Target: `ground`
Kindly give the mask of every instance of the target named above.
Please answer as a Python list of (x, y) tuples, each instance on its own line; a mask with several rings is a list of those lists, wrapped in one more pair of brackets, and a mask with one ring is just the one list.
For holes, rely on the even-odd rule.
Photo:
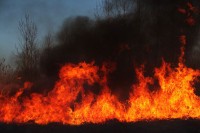
[(38, 125), (31, 123), (19, 125), (20, 124), (7, 124), (1, 123), (0, 126), (0, 132), (3, 133), (200, 133), (200, 120), (188, 119), (190, 120), (167, 120), (149, 121), (145, 121), (133, 123), (121, 123), (114, 120), (115, 121), (110, 121), (103, 124), (86, 124), (79, 126), (74, 126), (64, 125), (56, 123), (54, 123), (46, 125)]

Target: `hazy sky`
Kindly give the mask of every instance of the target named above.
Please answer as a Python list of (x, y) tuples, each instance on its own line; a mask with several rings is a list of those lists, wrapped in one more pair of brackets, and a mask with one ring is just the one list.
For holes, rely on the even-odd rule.
[(66, 18), (71, 16), (82, 15), (92, 16), (94, 15), (94, 11), (98, 0), (0, 0), (0, 58), (2, 57), (9, 58), (10, 55), (16, 50), (15, 46), (19, 43), (18, 39), (19, 37), (18, 24), (20, 19), (24, 17), (25, 12), (29, 12), (38, 26), (38, 36), (43, 37), (45, 33), (49, 30), (56, 31)]

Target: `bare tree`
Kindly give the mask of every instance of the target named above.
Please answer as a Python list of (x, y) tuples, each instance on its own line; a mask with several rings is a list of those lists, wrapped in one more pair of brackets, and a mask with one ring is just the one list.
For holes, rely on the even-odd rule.
[(107, 17), (111, 17), (109, 16), (113, 15), (113, 3), (109, 0), (104, 0), (103, 3), (103, 12)]
[(54, 46), (55, 42), (53, 33), (50, 31), (49, 30), (44, 39), (43, 45), (44, 49), (50, 49)]
[(38, 69), (39, 51), (39, 50), (37, 46), (37, 27), (36, 25), (31, 18), (29, 14), (25, 14), (24, 18), (19, 21), (19, 27), (18, 27), (20, 34), (20, 43), (18, 48), (17, 49), (17, 67), (19, 75), (23, 78), (27, 80), (33, 80), (36, 75), (37, 75)]
[(10, 65), (6, 64), (4, 57), (3, 59), (0, 59), (0, 83), (2, 84), (3, 83), (4, 84), (14, 80), (15, 78), (14, 74), (14, 70), (13, 69)]
[(135, 6), (137, 3), (137, 1), (135, 0), (103, 0), (102, 3), (103, 4), (99, 6), (102, 6), (102, 10), (104, 15), (107, 17), (121, 16), (126, 15), (126, 14), (134, 11)]
[(135, 2), (135, 0), (112, 0), (114, 4), (115, 9), (117, 13), (115, 14), (121, 15), (125, 15), (130, 12), (133, 11), (134, 6)]
[(50, 53), (52, 49), (55, 44), (55, 41), (53, 33), (50, 31), (49, 30), (47, 34), (44, 38), (43, 45), (43, 49), (41, 55), (41, 59), (44, 58), (47, 60), (49, 59), (50, 55)]

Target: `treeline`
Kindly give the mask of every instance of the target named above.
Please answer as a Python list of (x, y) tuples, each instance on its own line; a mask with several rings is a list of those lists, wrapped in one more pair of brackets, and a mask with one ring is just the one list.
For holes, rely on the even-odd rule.
[[(193, 48), (197, 43), (199, 28), (199, 14), (190, 12), (190, 7), (188, 6), (188, 0), (116, 0), (103, 0), (102, 3), (99, 3), (95, 12), (95, 18), (91, 18), (84, 16), (80, 16), (66, 19), (61, 29), (55, 34), (49, 32), (43, 40), (42, 49), (37, 42), (37, 27), (28, 14), (19, 23), (19, 29), (21, 38), (21, 42), (17, 50), (16, 63), (16, 68), (13, 72), (17, 81), (31, 81), (37, 83), (35, 88), (48, 87), (53, 85), (58, 78), (58, 71), (67, 62), (76, 63), (83, 61), (89, 62), (93, 61), (100, 66), (104, 62), (115, 62), (117, 69), (110, 76), (110, 86), (118, 91), (121, 87), (126, 90), (134, 81), (134, 68), (138, 67), (143, 63), (146, 67), (146, 73), (150, 76), (153, 72), (153, 68), (160, 66), (162, 58), (169, 62), (173, 65), (177, 65), (178, 57), (180, 54), (180, 43), (178, 38), (181, 34), (185, 34), (187, 37), (186, 56), (185, 56), (187, 65), (198, 68), (200, 67), (200, 60), (194, 56), (194, 58), (189, 55), (193, 55)], [(187, 15), (178, 12), (178, 8), (185, 9), (197, 22), (194, 26), (189, 26), (185, 21)], [(200, 8), (200, 2), (193, 0), (189, 1), (196, 8)], [(127, 92), (123, 90), (122, 93)], [(13, 81), (8, 78), (11, 82)]]

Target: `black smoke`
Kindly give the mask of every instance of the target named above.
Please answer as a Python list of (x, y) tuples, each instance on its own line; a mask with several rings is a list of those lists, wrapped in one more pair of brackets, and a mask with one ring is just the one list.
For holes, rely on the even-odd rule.
[[(46, 77), (51, 77), (51, 84), (58, 79), (58, 74), (59, 70), (64, 64), (69, 63), (90, 62), (95, 61), (95, 65), (101, 65), (105, 62), (116, 62), (116, 69), (109, 77), (109, 84), (114, 93), (119, 93), (123, 95), (122, 99), (127, 96), (132, 83), (136, 82), (135, 73), (134, 68), (141, 66), (143, 63), (145, 66), (145, 75), (152, 75), (155, 67), (160, 67), (162, 59), (172, 63), (172, 67), (177, 65), (181, 45), (179, 41), (179, 36), (183, 34), (187, 36), (186, 56), (185, 57), (187, 66), (192, 66), (193, 61), (188, 58), (192, 48), (195, 44), (195, 39), (198, 35), (199, 27), (198, 23), (194, 26), (190, 26), (185, 22), (186, 16), (177, 11), (178, 7), (187, 8), (186, 1), (162, 0), (141, 0), (139, 5), (135, 11), (122, 16), (109, 17), (98, 19), (92, 19), (88, 17), (82, 16), (75, 17), (66, 19), (62, 27), (56, 36), (57, 40), (57, 45), (54, 47), (43, 52), (40, 63), (41, 70)], [(191, 1), (195, 6), (199, 7), (199, 2)], [(194, 17), (198, 21), (199, 15)]]

